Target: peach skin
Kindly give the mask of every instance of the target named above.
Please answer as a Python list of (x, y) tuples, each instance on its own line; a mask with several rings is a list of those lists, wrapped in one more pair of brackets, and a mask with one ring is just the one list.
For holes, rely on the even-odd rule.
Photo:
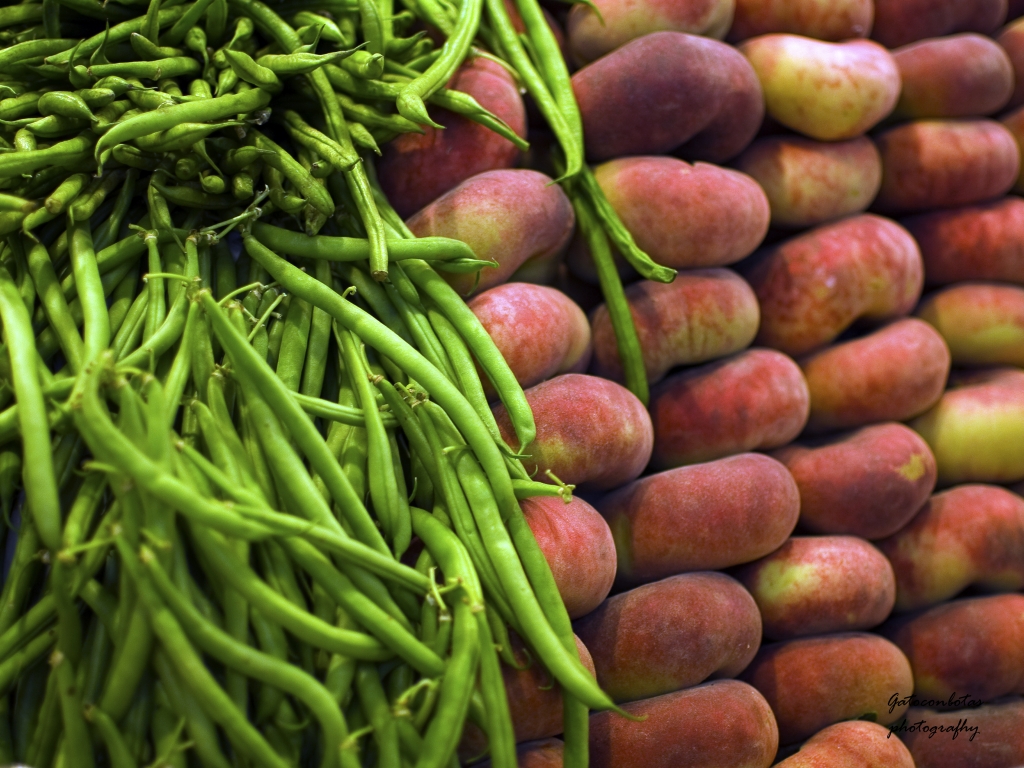
[[(564, 482), (577, 485), (582, 490), (609, 490), (638, 477), (649, 461), (653, 445), (653, 429), (649, 414), (639, 399), (623, 386), (601, 378), (580, 374), (563, 374), (528, 389), (524, 393), (534, 415), (537, 430), (536, 439), (527, 447), (530, 457), (524, 460), (524, 466), (532, 474), (535, 468), (541, 478), (550, 470)], [(493, 409), (502, 438), (514, 450), (518, 450), (519, 444), (504, 406), (499, 404)]]
[(761, 454), (749, 453), (702, 464), (693, 465), (646, 476), (600, 499), (595, 505), (608, 521), (617, 546), (617, 585), (632, 586), (684, 572), (726, 568), (758, 559), (778, 548), (794, 529), (799, 513), (799, 495), (794, 480), (782, 464)]
[(963, 485), (934, 495), (907, 527), (876, 544), (891, 562), (895, 573), (897, 594), (895, 606), (896, 611), (909, 611), (934, 605), (953, 597), (969, 586), (974, 585), (988, 590), (1011, 591), (1024, 588), (1024, 499), (1001, 487), (985, 485)]
[(972, 698), (987, 701), (1006, 695), (1024, 693), (1024, 594), (1006, 594), (956, 600), (933, 607), (921, 613), (894, 619), (881, 628), (880, 632), (897, 644), (908, 658), (914, 673), (914, 695), (919, 698), (949, 699), (969, 691)]
[(652, 155), (679, 150), (686, 158), (722, 162), (738, 154), (753, 138), (760, 127), (764, 113), (763, 95), (758, 79), (747, 60), (729, 45), (696, 35), (667, 31), (648, 34), (632, 41), (577, 71), (572, 77), (572, 86), (581, 112), (587, 155), (597, 162), (625, 155)]
[(729, 358), (686, 370), (668, 377), (653, 388), (649, 405), (655, 436), (652, 467), (667, 468), (707, 461), (746, 451), (769, 449), (785, 445), (799, 435), (806, 423), (809, 410), (809, 393), (801, 371), (793, 360), (774, 350), (750, 349)]
[(900, 737), (911, 753), (916, 768), (1002, 768), (1024, 765), (1024, 701), (1018, 698), (1003, 702), (987, 704), (966, 709), (942, 712), (927, 708), (913, 707), (908, 710), (904, 719), (892, 726), (892, 730)]
[[(424, 133), (403, 133), (383, 147), (383, 156), (377, 165), (380, 184), (396, 211), (403, 217), (408, 217), (463, 181), (479, 173), (513, 166), (520, 152), (514, 144), (486, 127), (443, 109), (430, 109), (435, 121), (445, 126), (444, 131), (427, 125), (423, 127)], [(514, 79), (503, 67), (483, 57), (467, 59), (448, 85), (449, 88), (469, 94), (482, 106), (504, 121), (521, 137), (526, 138), (526, 109)]]
[(902, 90), (893, 116), (905, 119), (979, 117), (997, 112), (1007, 104), (1014, 87), (1014, 72), (1009, 56), (992, 38), (966, 33), (920, 41), (897, 49), (893, 53), (901, 74)]
[(864, 721), (845, 721), (824, 728), (803, 744), (798, 752), (775, 764), (776, 768), (915, 768), (910, 752), (900, 740), (892, 738), (889, 729), (878, 724)]
[(620, 593), (608, 599), (596, 610), (575, 624), (574, 631), (591, 651), (599, 685), (617, 702), (632, 701), (688, 688), (712, 677), (733, 678), (751, 662), (760, 644), (761, 620), (757, 606), (749, 593), (734, 579), (718, 572), (702, 572), (674, 576)]
[(937, 460), (939, 486), (968, 482), (1012, 483), (1024, 479), (1024, 372), (1017, 369), (994, 369), (983, 371), (960, 382), (951, 382), (951, 386), (931, 409), (909, 423), (929, 444)]
[(974, 204), (1004, 195), (1019, 177), (1020, 152), (1012, 133), (1002, 124), (993, 120), (975, 119), (971, 120), (919, 120), (884, 130), (874, 137), (882, 159), (882, 184), (872, 208), (884, 213), (912, 213), (935, 208), (946, 208)]
[(1013, 85), (1011, 97), (1006, 105), (1006, 109), (1016, 109), (1024, 104), (1024, 22), (1019, 19), (1006, 25), (998, 34), (995, 39), (996, 41), (1006, 53), (1011, 63), (1013, 75)]
[(736, 578), (750, 591), (761, 613), (764, 638), (781, 640), (810, 635), (869, 629), (882, 623), (891, 612), (895, 599), (895, 579), (891, 564), (880, 551), (864, 540), (850, 536), (791, 537), (772, 554), (736, 570)]
[[(517, 758), (517, 768), (563, 768), (563, 761), (564, 743), (559, 739), (553, 738), (539, 740), (517, 744), (516, 750)], [(493, 768), (490, 760), (477, 764), (480, 768)]]
[[(563, 293), (553, 288), (526, 283), (506, 283), (477, 294), (466, 303), (483, 325), (508, 364), (520, 385), (527, 389), (557, 374), (586, 370), (592, 351), (590, 326), (583, 310)], [(486, 376), (481, 376), (485, 390), (492, 399), (496, 393)]]
[(907, 218), (902, 222), (920, 245), (927, 284), (942, 285), (970, 280), (989, 280), (1024, 284), (1024, 201), (1018, 197), (1007, 197), (999, 201), (947, 211), (937, 211)]
[(902, 717), (905, 706), (890, 709), (888, 701), (895, 691), (912, 691), (913, 678), (909, 662), (898, 647), (884, 638), (869, 633), (842, 633), (784, 641), (762, 646), (757, 656), (740, 677), (760, 691), (776, 714), (781, 745), (789, 744), (803, 740), (825, 727), (840, 721), (872, 716), (884, 726)]
[(769, 208), (765, 193), (754, 179), (737, 171), (699, 162), (692, 165), (676, 158), (661, 156), (642, 156), (614, 160), (595, 167), (594, 175), (609, 201), (639, 245), (656, 263), (678, 269), (724, 266), (736, 262), (753, 252), (765, 236), (769, 222)]
[[(1009, 130), (1018, 146), (1018, 150), (1024, 155), (1024, 115), (1024, 107), (1019, 107), (999, 117), (1000, 123)], [(1019, 173), (1017, 178), (1011, 190), (1019, 193), (1024, 191), (1024, 173)]]
[(771, 225), (782, 228), (814, 226), (866, 210), (876, 195), (881, 183), (881, 159), (872, 141), (864, 136), (841, 142), (823, 142), (796, 136), (764, 136), (754, 141), (734, 162), (736, 168), (752, 177), (763, 187), (770, 206)]
[(640, 4), (623, 0), (596, 0), (591, 7), (579, 3), (570, 9), (566, 25), (570, 52), (577, 63), (583, 65), (609, 53), (633, 39), (655, 32), (668, 31), (687, 33), (718, 39), (723, 39), (733, 19), (734, 0), (691, 0), (685, 3), (667, 2), (663, 0), (646, 0)]
[[(757, 332), (759, 317), (757, 300), (750, 286), (733, 271), (726, 269), (686, 270), (668, 284), (645, 280), (627, 286), (626, 296), (637, 333), (648, 379), (652, 384), (658, 381), (675, 366), (699, 363), (732, 354), (748, 346)], [(621, 380), (623, 375), (616, 341), (606, 305), (601, 305), (592, 314), (592, 333), (594, 348), (592, 369), (598, 376)]]
[(810, 395), (810, 410), (806, 431), (811, 434), (856, 427), (884, 421), (902, 421), (921, 414), (937, 402), (942, 395), (950, 368), (950, 352), (941, 335), (929, 324), (914, 318), (905, 318), (894, 322), (863, 337), (831, 346), (800, 360)]
[(736, 0), (733, 23), (727, 35), (727, 41), (735, 43), (755, 36), (772, 33), (789, 33), (827, 41), (837, 42), (849, 39), (868, 36), (873, 22), (874, 9), (871, 0)]
[(872, 38), (893, 49), (926, 38), (932, 38), (959, 32), (993, 33), (1003, 24), (1007, 14), (1007, 0), (875, 0), (875, 14)]
[(590, 768), (680, 768), (769, 768), (778, 748), (778, 732), (774, 716), (763, 696), (747, 684), (723, 679), (681, 691), (626, 704), (622, 707), (629, 714), (644, 720), (637, 722), (606, 711), (590, 717)]
[(559, 185), (543, 174), (529, 170), (498, 170), (479, 174), (468, 179), (412, 216), (407, 224), (417, 237), (444, 236), (461, 240), (469, 244), (478, 258), (498, 262), (498, 267), (485, 267), (477, 274), (445, 274), (446, 279), (462, 294), (485, 290), (504, 282), (528, 259), (548, 257), (558, 254), (567, 246), (574, 227), (575, 218), (571, 203)]
[(769, 454), (786, 465), (798, 485), (800, 496), (800, 526), (810, 532), (821, 534), (847, 534), (868, 539), (884, 538), (903, 528), (925, 504), (935, 485), (937, 474), (936, 462), (926, 442), (915, 432), (902, 424), (888, 423), (864, 427), (855, 431), (791, 444)]
[(923, 267), (917, 245), (907, 231), (893, 221), (869, 214), (863, 214), (820, 227), (759, 252), (741, 266), (741, 273), (754, 289), (761, 311), (761, 323), (754, 343), (774, 348), (793, 356), (808, 353), (832, 341), (858, 319), (877, 323), (907, 315), (918, 301), (923, 281)]
[(575, 497), (567, 504), (559, 497), (534, 497), (522, 500), (521, 506), (527, 522), (551, 569), (559, 592), (571, 618), (579, 618), (591, 612), (605, 600), (613, 585), (616, 569), (616, 552), (613, 537), (606, 521), (594, 508), (581, 498)]
[(749, 60), (762, 86), (767, 114), (779, 123), (811, 138), (827, 141), (849, 139), (864, 134), (891, 112), (900, 94), (900, 75), (892, 55), (877, 43), (865, 40), (830, 43), (792, 34), (768, 34), (746, 40), (738, 48)]
[(936, 292), (926, 297), (918, 307), (916, 315), (937, 329), (950, 349), (953, 366), (1011, 365), (1024, 368), (1024, 288), (994, 283), (961, 283)]

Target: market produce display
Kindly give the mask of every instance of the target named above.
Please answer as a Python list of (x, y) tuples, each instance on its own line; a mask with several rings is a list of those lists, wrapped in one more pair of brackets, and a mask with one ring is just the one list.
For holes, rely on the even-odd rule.
[(1020, 768), (1024, 751), (1024, 201), (1024, 3), (1017, 0), (582, 0), (30, 0), (0, 6), (0, 535), (0, 763), (42, 768), (429, 768), (877, 766), (881, 768)]

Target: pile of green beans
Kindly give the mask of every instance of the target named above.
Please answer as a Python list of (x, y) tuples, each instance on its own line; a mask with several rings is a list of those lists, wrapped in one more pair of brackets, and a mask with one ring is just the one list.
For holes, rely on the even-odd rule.
[[(394, 136), (432, 124), (427, 104), (465, 116), (525, 147), (524, 140), (467, 94), (443, 87), (469, 54), (500, 57), (527, 87), (559, 139), (564, 184), (594, 255), (633, 392), (647, 397), (639, 345), (612, 256), (613, 244), (645, 277), (672, 279), (635, 246), (583, 162), (582, 128), (564, 64), (535, 0), (517, 0), (527, 33), (518, 36), (502, 0), (404, 0), (401, 10), (390, 0), (31, 0), (0, 8), (0, 494), (5, 570), (0, 585), (0, 762), (43, 768), (363, 766), (445, 768), (486, 756), (496, 768), (515, 766), (515, 743), (500, 661), (515, 665), (508, 634), (514, 629), (562, 689), (566, 766), (587, 766), (588, 711), (614, 707), (580, 662), (567, 613), (517, 501), (533, 495), (570, 496), (571, 487), (532, 480), (500, 435), (476, 368), (489, 378), (527, 452), (536, 432), (524, 394), (493, 342), (441, 273), (471, 273), (486, 265), (460, 240), (413, 237), (375, 182), (372, 157)], [(467, 720), (488, 736), (486, 754), (460, 754), (457, 747)], [(438, 29), (443, 45), (415, 28)]]

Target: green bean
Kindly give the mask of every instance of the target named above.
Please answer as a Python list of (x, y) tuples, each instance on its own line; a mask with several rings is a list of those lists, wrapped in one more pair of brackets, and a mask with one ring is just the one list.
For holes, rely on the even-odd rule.
[(178, 56), (152, 61), (141, 61), (93, 65), (88, 68), (89, 75), (98, 78), (109, 76), (155, 80), (162, 78), (195, 75), (201, 72), (201, 64), (191, 57), (183, 56)]
[(93, 134), (86, 132), (74, 138), (63, 141), (46, 148), (31, 151), (0, 154), (0, 179), (13, 177), (25, 174), (30, 174), (47, 167), (63, 167), (79, 161), (92, 145), (96, 138)]
[[(14, 5), (0, 9), (0, 27), (7, 27), (30, 23), (39, 20), (43, 18), (43, 10), (41, 6), (25, 4), (26, 5)], [(51, 36), (48, 29), (47, 36)]]
[(63, 744), (64, 764), (72, 768), (91, 768), (94, 764), (92, 745), (82, 712), (82, 703), (75, 681), (75, 674), (72, 662), (58, 650), (51, 657), (50, 661), (57, 679), (63, 724)]
[(6, 695), (16, 683), (21, 674), (55, 645), (57, 638), (57, 629), (55, 627), (45, 631), (30, 641), (19, 650), (7, 657), (0, 665), (0, 692)]
[(198, 0), (190, 6), (161, 38), (169, 45), (178, 45), (184, 40), (191, 29), (195, 28), (196, 23), (207, 13), (207, 9), (212, 5), (212, 0)]
[(334, 214), (334, 204), (330, 196), (324, 188), (316, 182), (306, 170), (275, 143), (259, 132), (254, 130), (249, 132), (246, 139), (250, 146), (265, 150), (270, 150), (273, 154), (263, 155), (264, 162), (284, 175), (309, 202), (319, 211), (328, 216)]
[[(319, 398), (322, 391), (327, 362), (327, 354), (330, 342), (332, 321), (329, 315), (321, 309), (313, 307), (312, 311), (311, 326), (301, 384), (299, 390), (302, 396)], [(331, 283), (331, 270), (328, 262), (318, 261), (315, 267), (315, 277), (326, 284)]]
[(88, 190), (70, 205), (68, 211), (69, 221), (84, 221), (90, 219), (110, 193), (119, 187), (125, 177), (125, 171), (118, 170), (107, 174), (99, 180), (95, 187)]
[(376, 667), (362, 662), (356, 669), (355, 684), (366, 720), (373, 726), (373, 737), (377, 746), (377, 765), (383, 768), (400, 768), (399, 742), (395, 718), (393, 717)]
[(106, 748), (111, 768), (136, 768), (137, 764), (116, 724), (103, 710), (93, 704), (85, 708), (84, 717), (97, 731)]
[(229, 768), (229, 764), (222, 754), (217, 735), (212, 722), (192, 696), (182, 685), (172, 664), (164, 652), (158, 648), (153, 655), (153, 664), (165, 692), (173, 708), (178, 715), (185, 718), (188, 731), (197, 755), (205, 768)]
[(84, 344), (76, 326), (70, 319), (70, 312), (47, 250), (42, 244), (36, 243), (30, 248), (28, 256), (28, 266), (47, 320), (59, 339), (62, 351), (73, 373), (78, 373), (84, 362)]

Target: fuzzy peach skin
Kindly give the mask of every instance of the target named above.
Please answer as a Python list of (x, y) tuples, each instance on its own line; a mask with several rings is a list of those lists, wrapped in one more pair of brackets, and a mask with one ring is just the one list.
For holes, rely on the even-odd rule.
[[(517, 768), (563, 768), (563, 761), (564, 743), (558, 738), (549, 738), (536, 741), (522, 743), (516, 745), (517, 763)], [(492, 762), (488, 760), (478, 764), (479, 768), (492, 768)]]
[(554, 257), (567, 246), (575, 224), (574, 212), (568, 197), (550, 177), (532, 170), (518, 169), (489, 171), (469, 178), (412, 216), (406, 223), (417, 237), (442, 236), (461, 240), (469, 244), (479, 259), (496, 261), (499, 266), (480, 269), (478, 283), (475, 275), (442, 273), (457, 291), (464, 295), (474, 291), (482, 291), (504, 282), (528, 259)]
[(759, 768), (769, 768), (778, 748), (778, 732), (774, 715), (763, 697), (749, 685), (733, 680), (722, 680), (624, 705), (623, 710), (644, 720), (634, 722), (609, 711), (595, 714), (590, 717), (590, 768)]
[(895, 579), (892, 566), (880, 551), (863, 539), (850, 536), (791, 537), (772, 554), (738, 569), (735, 574), (752, 595), (761, 613), (764, 638), (779, 640), (825, 633), (869, 629), (882, 623), (892, 611), (895, 599)]
[[(465, 117), (433, 107), (430, 112), (434, 120), (446, 128), (442, 130), (429, 126), (423, 126), (424, 134), (404, 133), (385, 145), (377, 169), (380, 184), (396, 211), (404, 217), (409, 216), (471, 176), (487, 171), (513, 167), (520, 153), (513, 143)], [(479, 57), (468, 60), (456, 73), (447, 87), (470, 94), (482, 106), (507, 123), (517, 135), (526, 138), (526, 112), (524, 102), (510, 73), (495, 62)]]
[(702, 464), (693, 465), (646, 476), (600, 499), (595, 505), (608, 521), (616, 543), (618, 561), (617, 585), (633, 586), (683, 572), (718, 569), (749, 562), (770, 553), (784, 542), (795, 527), (799, 512), (799, 492), (791, 476), (782, 464), (761, 454), (749, 453)]
[(902, 421), (921, 414), (937, 402), (942, 395), (950, 369), (950, 353), (943, 338), (931, 325), (915, 318), (903, 318), (860, 338), (832, 345), (799, 361), (810, 393), (810, 412), (806, 430), (811, 434), (856, 427), (884, 421)]
[(736, 168), (752, 177), (764, 190), (770, 206), (771, 225), (785, 228), (814, 226), (866, 210), (876, 195), (881, 182), (881, 159), (872, 141), (864, 136), (840, 142), (823, 142), (796, 136), (765, 136), (754, 141), (734, 162)]
[(1019, 698), (965, 709), (941, 712), (931, 709), (911, 707), (902, 721), (892, 727), (909, 749), (917, 768), (1005, 768), (1024, 764), (1024, 701)]
[(931, 606), (953, 597), (972, 584), (988, 590), (1008, 591), (1024, 589), (1024, 499), (1001, 487), (977, 484), (960, 486), (934, 495), (908, 526), (891, 536), (876, 543), (893, 565), (897, 586), (896, 611), (907, 611)]
[(899, 423), (887, 423), (864, 427), (854, 431), (792, 444), (772, 452), (772, 456), (786, 465), (798, 485), (800, 496), (800, 526), (810, 532), (821, 534), (847, 534), (868, 539), (884, 538), (903, 528), (925, 504), (935, 485), (937, 474), (936, 462), (926, 442), (914, 431)]
[(980, 117), (997, 112), (1007, 104), (1014, 87), (1014, 71), (1009, 57), (1000, 45), (990, 38), (970, 32), (946, 37), (924, 40), (899, 48), (893, 52), (902, 80), (902, 91), (894, 112), (896, 117), (913, 119), (930, 118)]
[(827, 41), (837, 42), (855, 38), (868, 36), (873, 22), (874, 8), (871, 0), (737, 0), (732, 27), (727, 36), (727, 40), (734, 43), (760, 35), (772, 33), (789, 33)]
[(592, 506), (579, 497), (575, 497), (567, 504), (559, 497), (534, 497), (522, 500), (521, 506), (527, 522), (551, 569), (557, 586), (570, 618), (582, 617), (597, 608), (608, 595), (614, 582), (616, 570), (616, 552), (613, 537), (606, 521)]
[(932, 408), (909, 423), (928, 443), (936, 458), (938, 470), (938, 485), (943, 486), (965, 482), (1013, 483), (1024, 479), (1024, 372), (1017, 369), (983, 371), (960, 384), (955, 382)]
[(961, 283), (936, 292), (926, 297), (918, 307), (916, 315), (936, 328), (948, 345), (954, 366), (1010, 365), (1024, 367), (1024, 288), (996, 283)]
[(581, 112), (587, 153), (596, 162), (626, 155), (653, 155), (678, 150), (687, 158), (720, 163), (736, 155), (751, 141), (761, 125), (765, 106), (759, 81), (747, 60), (730, 46), (712, 39), (676, 32), (655, 32), (635, 39), (573, 74), (572, 85)]
[(913, 216), (902, 221), (920, 245), (926, 280), (929, 285), (942, 285), (970, 280), (991, 280), (1024, 284), (1024, 201), (1017, 197), (1008, 197), (994, 202), (947, 211), (939, 211)]
[(884, 638), (868, 633), (851, 632), (789, 640), (762, 646), (757, 656), (740, 677), (759, 690), (769, 703), (777, 718), (781, 745), (789, 744), (803, 740), (825, 727), (837, 722), (874, 715), (877, 722), (886, 725), (899, 719), (906, 707), (896, 707), (891, 712), (888, 701), (895, 691), (912, 691), (913, 677), (909, 662), (898, 647)]
[[(478, 294), (466, 302), (492, 339), (522, 387), (528, 388), (557, 374), (584, 371), (589, 363), (592, 351), (590, 325), (582, 309), (565, 294), (553, 288), (526, 283), (505, 283)], [(493, 397), (493, 387), (485, 377), (481, 377), (486, 391)]]
[(1013, 85), (1011, 97), (1006, 105), (1006, 109), (1015, 109), (1020, 106), (1024, 105), (1024, 21), (1019, 19), (1007, 24), (996, 36), (995, 40), (1006, 53), (1011, 63), (1013, 75)]
[(844, 721), (824, 728), (803, 744), (798, 752), (775, 764), (779, 768), (915, 768), (910, 752), (900, 740), (892, 738), (889, 729), (878, 724), (864, 721)]
[(882, 160), (882, 184), (872, 208), (885, 213), (912, 213), (935, 208), (947, 208), (974, 204), (1002, 196), (1011, 189), (1019, 174), (1020, 152), (1012, 133), (1000, 123), (992, 120), (976, 119), (972, 120), (919, 120), (882, 131), (875, 138)]
[(667, 378), (653, 388), (649, 405), (655, 436), (652, 467), (667, 468), (707, 461), (742, 452), (775, 448), (789, 443), (803, 430), (809, 411), (809, 393), (802, 372), (792, 359), (774, 350), (749, 349), (732, 357), (682, 371)]
[[(658, 381), (675, 366), (699, 363), (732, 354), (748, 346), (757, 332), (759, 317), (757, 300), (750, 286), (733, 271), (726, 269), (687, 270), (667, 284), (644, 280), (628, 286), (625, 293), (637, 333), (648, 380), (653, 383)], [(594, 348), (592, 369), (598, 375), (622, 381), (623, 374), (614, 332), (606, 305), (601, 305), (592, 314), (592, 333)]]
[[(999, 119), (1001, 124), (1008, 129), (1013, 136), (1020, 152), (1024, 154), (1024, 122), (1024, 107), (1018, 107), (1008, 113), (1003, 115)], [(1018, 193), (1024, 191), (1024, 173), (1019, 173), (1017, 178), (1011, 190)]]
[[(653, 429), (649, 414), (639, 399), (623, 386), (601, 378), (580, 374), (563, 374), (528, 389), (524, 392), (536, 423), (536, 439), (526, 448), (530, 458), (523, 460), (525, 468), (543, 479), (549, 470), (565, 483), (575, 484), (582, 490), (608, 490), (628, 482), (639, 476), (649, 461), (653, 445)], [(493, 409), (502, 438), (514, 451), (520, 448), (505, 407), (499, 404)]]
[(878, 323), (910, 314), (920, 295), (923, 279), (923, 266), (916, 242), (904, 229), (892, 221), (868, 213), (823, 226), (761, 251), (742, 265), (740, 272), (753, 288), (761, 311), (761, 322), (754, 344), (775, 348), (792, 356), (808, 353), (832, 341), (858, 319)]
[(892, 55), (877, 43), (865, 40), (832, 43), (792, 34), (769, 34), (745, 40), (738, 48), (750, 62), (763, 88), (767, 114), (783, 125), (814, 139), (830, 141), (854, 138), (866, 132), (889, 114), (895, 105), (900, 93), (900, 75)]
[(572, 6), (566, 21), (569, 49), (577, 64), (583, 65), (603, 56), (630, 41), (653, 32), (668, 31), (687, 33), (718, 39), (724, 38), (732, 23), (735, 0), (689, 0), (685, 2), (671, 2), (667, 0), (596, 0), (592, 8), (580, 3)]
[(909, 660), (914, 673), (914, 695), (920, 698), (948, 699), (958, 693), (970, 692), (972, 698), (988, 701), (1012, 693), (1024, 693), (1024, 594), (1005, 594), (954, 600), (913, 615), (894, 619), (878, 630), (901, 648)]
[(765, 236), (769, 223), (769, 205), (764, 192), (756, 181), (743, 173), (701, 162), (691, 165), (677, 158), (662, 156), (644, 156), (617, 159), (595, 167), (594, 174), (606, 197), (638, 244), (656, 263), (678, 269), (724, 266), (736, 262), (753, 252)]
[(987, 35), (997, 30), (1007, 16), (1007, 0), (874, 0), (875, 8), (874, 24), (871, 37), (889, 48), (896, 48), (919, 40), (962, 32), (978, 32)]
[(672, 692), (698, 684), (711, 677), (724, 678), (735, 677), (751, 662), (760, 644), (762, 620), (752, 596), (735, 580), (718, 572), (701, 572), (674, 576), (614, 595), (574, 626), (574, 631), (591, 651), (599, 685), (617, 702), (632, 701)]

